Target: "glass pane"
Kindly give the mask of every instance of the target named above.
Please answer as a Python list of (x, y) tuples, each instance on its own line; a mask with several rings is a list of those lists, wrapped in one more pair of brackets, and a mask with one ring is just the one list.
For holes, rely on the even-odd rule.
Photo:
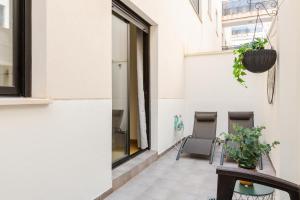
[(128, 73), (128, 24), (122, 20), (115, 16), (113, 16), (112, 21), (112, 85), (112, 147), (112, 157), (113, 163), (127, 156), (128, 154), (127, 150), (129, 126), (128, 123)]
[(191, 2), (196, 12), (199, 14), (199, 0), (191, 0)]
[(4, 87), (13, 86), (13, 44), (12, 23), (12, 0), (0, 0), (0, 86)]
[(212, 4), (211, 0), (208, 0), (208, 14), (210, 18), (212, 17), (211, 12), (212, 14)]

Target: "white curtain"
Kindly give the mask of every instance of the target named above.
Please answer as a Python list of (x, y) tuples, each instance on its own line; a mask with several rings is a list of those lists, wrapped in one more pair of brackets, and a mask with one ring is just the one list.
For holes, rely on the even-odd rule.
[(138, 104), (139, 124), (139, 132), (138, 130), (139, 138), (139, 145), (141, 149), (144, 149), (148, 147), (147, 134), (146, 118), (145, 105), (144, 93), (143, 74), (143, 33), (141, 30), (137, 30), (137, 69), (138, 89)]

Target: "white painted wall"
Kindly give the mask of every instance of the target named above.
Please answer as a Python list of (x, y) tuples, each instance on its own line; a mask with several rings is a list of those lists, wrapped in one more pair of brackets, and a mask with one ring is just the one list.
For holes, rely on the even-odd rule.
[(47, 18), (47, 4), (46, 0), (32, 0), (32, 50), (33, 54), (32, 61), (32, 96), (35, 98), (48, 98), (48, 88), (47, 59), (47, 22), (46, 24)]
[(66, 1), (56, 0), (47, 1), (47, 57), (48, 95), (53, 98), (67, 99), (78, 98), (111, 98), (112, 93), (111, 88), (111, 72), (112, 52), (111, 48), (112, 28), (111, 23), (112, 19), (111, 6), (111, 0), (89, 0), (88, 2), (83, 0)]
[(277, 104), (271, 109), (277, 111), (277, 123), (278, 131), (277, 135), (279, 135), (281, 144), (280, 149), (276, 155), (279, 159), (277, 166), (278, 175), (281, 177), (300, 184), (300, 174), (299, 170), (300, 166), (300, 159), (299, 155), (300, 149), (299, 108), (300, 96), (300, 81), (299, 79), (300, 71), (299, 67), (300, 63), (298, 58), (299, 54), (300, 36), (299, 38), (300, 28), (299, 23), (293, 23), (293, 27), (287, 24), (290, 22), (300, 18), (300, 14), (298, 11), (300, 8), (300, 1), (284, 1), (279, 12), (278, 23), (278, 40), (279, 60), (278, 73), (277, 100), (276, 98)]
[(225, 131), (228, 132), (228, 111), (253, 111), (255, 114), (255, 125), (263, 125), (263, 120), (262, 101), (266, 101), (265, 96), (265, 80), (263, 75), (255, 75), (249, 72), (245, 80), (246, 80), (248, 88), (243, 87), (236, 81), (233, 78), (232, 72), (233, 56), (232, 52), (228, 52), (226, 53), (204, 54), (187, 56), (185, 60), (186, 73), (185, 94), (185, 110), (186, 134), (191, 135), (192, 131), (195, 111), (199, 111), (218, 112), (218, 116), (217, 135)]
[[(300, 40), (299, 36), (300, 28), (299, 24), (295, 23), (291, 27), (286, 23), (300, 17), (298, 10), (300, 6), (299, 2), (295, 1), (284, 1), (280, 9), (278, 18), (274, 20), (274, 25), (270, 35), (271, 40), (273, 45), (278, 51), (279, 56), (277, 64), (276, 83), (274, 102), (272, 105), (266, 103), (263, 105), (264, 111), (264, 122), (268, 128), (267, 133), (267, 141), (279, 140), (281, 143), (271, 154), (272, 160), (277, 172), (277, 175), (283, 178), (300, 184), (300, 175), (299, 171), (300, 165), (300, 157), (299, 159), (300, 146), (299, 111), (300, 93), (299, 87), (300, 83), (299, 78), (300, 73), (299, 66), (300, 64), (297, 58), (298, 54), (298, 47), (300, 44)], [(288, 28), (290, 31), (286, 31)]]
[[(151, 66), (154, 71), (158, 77), (157, 91), (157, 96), (158, 100), (152, 100), (152, 106), (157, 108), (151, 112), (153, 117), (152, 124), (152, 147), (160, 153), (168, 149), (171, 145), (175, 143), (175, 137), (173, 129), (173, 125), (174, 115), (179, 114), (184, 115), (184, 91), (185, 79), (184, 54), (201, 51), (216, 51), (221, 49), (221, 15), (220, 13), (218, 21), (220, 30), (216, 30), (216, 23), (215, 10), (221, 13), (221, 2), (217, 0), (212, 3), (212, 20), (208, 16), (208, 8), (207, 1), (202, 1), (203, 15), (201, 23), (189, 0), (134, 0), (123, 0), (124, 2), (134, 5), (157, 24), (151, 31), (152, 37), (155, 37), (154, 44), (151, 43), (152, 48), (156, 48), (157, 57), (156, 66)], [(157, 66), (157, 71), (153, 69)], [(152, 94), (156, 92), (151, 90)], [(152, 86), (156, 86), (152, 82)]]
[(111, 96), (111, 1), (107, 0), (96, 1), (92, 0), (88, 2), (80, 0), (72, 1), (59, 1), (33, 0), (33, 30), (33, 98), (45, 98), (50, 97), (54, 100), (50, 105), (6, 106), (0, 106), (0, 124), (1, 128), (0, 135), (0, 158), (1, 162), (0, 171), (0, 198), (9, 200), (20, 199), (32, 200), (37, 199), (55, 199), (59, 200), (74, 199), (93, 199), (111, 188), (111, 111), (112, 107)]
[[(0, 157), (2, 165), (0, 167), (0, 199), (12, 200), (21, 198), (26, 200), (41, 199), (49, 200), (84, 199), (92, 199), (109, 189), (111, 185), (111, 142), (112, 76), (111, 72), (112, 64), (112, 27), (111, 0), (68, 1), (52, 0), (33, 0), (33, 98), (53, 98), (53, 104), (42, 106), (0, 106), (0, 115), (1, 136), (0, 145)], [(184, 114), (184, 87), (185, 81), (184, 54), (191, 52), (203, 50), (216, 50), (220, 48), (221, 40), (217, 38), (214, 22), (206, 21), (206, 11), (203, 11), (203, 23), (199, 21), (189, 1), (173, 0), (160, 1), (156, 0), (131, 0), (134, 4), (155, 21), (158, 25), (151, 28), (151, 36), (152, 46), (151, 62), (154, 66), (151, 71), (152, 79), (152, 93), (151, 102), (153, 106), (152, 119), (152, 127), (157, 127), (152, 134), (152, 148), (162, 153), (174, 143), (173, 120), (174, 115), (178, 113)]]
[[(207, 1), (203, 1), (203, 18), (202, 23), (199, 19), (192, 6), (188, 0), (163, 0), (129, 0), (132, 2), (147, 15), (158, 24), (157, 28), (158, 40), (158, 47), (159, 57), (158, 55), (159, 98), (165, 98), (182, 99), (184, 96), (184, 54), (201, 51), (215, 51), (221, 49), (221, 37), (218, 37), (216, 33), (215, 17), (214, 13), (217, 8), (221, 14), (221, 3), (217, 0), (213, 2), (213, 18), (210, 20), (207, 13)], [(221, 33), (221, 19), (218, 19), (220, 30), (217, 32)], [(170, 72), (172, 72), (172, 76), (170, 76)]]
[[(268, 127), (266, 130), (266, 140), (269, 142), (275, 141), (275, 140), (279, 141), (280, 140), (280, 136), (279, 127), (280, 127), (279, 120), (279, 111), (278, 107), (279, 101), (279, 94), (280, 96), (279, 89), (279, 60), (278, 58), (275, 68), (276, 66), (276, 74), (275, 89), (274, 93), (273, 102), (274, 103), (270, 104), (266, 101), (263, 102), (263, 106), (264, 112), (263, 122), (266, 127)], [(273, 17), (273, 21), (270, 27), (269, 33), (269, 37), (273, 46), (273, 48), (279, 51), (278, 42), (278, 29), (277, 20)], [(274, 166), (277, 171), (279, 170), (279, 166), (280, 158), (279, 154), (281, 147), (282, 146), (277, 146), (270, 154), (270, 156), (272, 160)], [(265, 79), (267, 79), (267, 72), (265, 75)], [(265, 90), (267, 90), (267, 86), (265, 83)]]
[(241, 88), (232, 78), (232, 69), (231, 67), (233, 58), (231, 54), (221, 54), (211, 55), (207, 54), (188, 56), (185, 61), (186, 69), (186, 94), (185, 98), (186, 114), (186, 121), (188, 121), (186, 134), (190, 133), (192, 128), (193, 114), (195, 110), (213, 111), (217, 110), (219, 112), (218, 129), (218, 133), (227, 130), (227, 111), (232, 110), (254, 110), (255, 114), (255, 121), (256, 125), (264, 125), (268, 128), (265, 132), (265, 138), (268, 143), (278, 140), (282, 143), (271, 153), (271, 157), (276, 169), (278, 176), (298, 184), (300, 183), (300, 159), (299, 155), (300, 149), (300, 128), (299, 124), (300, 120), (299, 113), (300, 103), (300, 81), (299, 77), (300, 73), (298, 56), (299, 52), (300, 39), (299, 35), (300, 31), (300, 25), (294, 22), (292, 28), (288, 22), (300, 18), (299, 10), (300, 6), (300, 2), (296, 1), (284, 1), (279, 12), (278, 20), (275, 24), (275, 28), (271, 32), (270, 36), (274, 47), (278, 52), (277, 75), (274, 103), (269, 105), (266, 98), (267, 80), (267, 73), (256, 75), (249, 73), (247, 80), (248, 89)]
[(32, 200), (36, 199), (63, 200), (72, 199), (76, 200), (89, 199), (94, 199), (102, 192), (108, 189), (111, 185), (111, 135), (109, 131), (111, 128), (111, 100), (71, 100), (69, 101), (54, 101), (51, 105), (39, 106), (0, 107), (0, 114), (1, 135), (0, 146), (0, 158), (1, 162), (0, 169), (0, 188), (1, 186), (0, 199), (10, 200), (21, 199)]
[(184, 99), (160, 99), (158, 103), (158, 141), (158, 145), (157, 149), (159, 154), (162, 153), (176, 143), (179, 137), (176, 134), (174, 130), (174, 116), (177, 114), (181, 114), (184, 120)]

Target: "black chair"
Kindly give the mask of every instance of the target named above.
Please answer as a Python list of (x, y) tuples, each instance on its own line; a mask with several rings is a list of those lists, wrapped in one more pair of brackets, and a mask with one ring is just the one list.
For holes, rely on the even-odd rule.
[[(228, 132), (232, 134), (235, 134), (234, 127), (236, 125), (238, 125), (244, 128), (250, 128), (254, 127), (254, 113), (252, 112), (229, 112), (228, 115)], [(226, 155), (226, 152), (223, 144), (222, 150), (220, 162), (220, 166), (224, 164), (224, 159)], [(262, 171), (263, 167), (262, 158), (260, 158), (259, 166)], [(233, 146), (237, 144), (230, 142), (232, 141), (225, 141), (226, 144), (229, 145)]]
[(238, 168), (232, 168), (218, 167), (217, 170), (218, 177), (217, 196), (216, 200), (232, 200), (235, 185), (237, 180), (245, 180), (267, 186), (287, 192), (290, 196), (290, 200), (300, 200), (300, 186), (296, 184), (287, 181), (279, 178), (264, 174), (249, 170)]
[(194, 121), (193, 134), (185, 138), (179, 150), (177, 155), (176, 160), (179, 160), (181, 153), (185, 152), (187, 153), (207, 156), (209, 157), (210, 155), (210, 164), (212, 164), (215, 150), (216, 136), (217, 117), (217, 113), (215, 112), (196, 112), (195, 114)]

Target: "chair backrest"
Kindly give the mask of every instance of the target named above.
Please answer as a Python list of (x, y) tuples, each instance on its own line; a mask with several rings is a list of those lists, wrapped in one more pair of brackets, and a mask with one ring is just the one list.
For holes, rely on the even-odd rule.
[(217, 196), (217, 200), (232, 200), (235, 185), (237, 180), (245, 180), (264, 185), (283, 191), (287, 192), (290, 196), (290, 200), (300, 200), (300, 186), (282, 179), (253, 171), (243, 169), (239, 168), (232, 168), (218, 167), (217, 170), (218, 177)]
[(192, 137), (196, 138), (207, 139), (214, 139), (216, 136), (217, 117), (217, 112), (195, 112), (194, 126), (193, 129)]
[(237, 125), (238, 125), (244, 128), (249, 128), (254, 127), (254, 113), (252, 112), (229, 112), (228, 115), (228, 132), (234, 134), (234, 126)]
[(120, 128), (123, 116), (124, 111), (122, 110), (112, 110), (112, 127), (115, 128)]

